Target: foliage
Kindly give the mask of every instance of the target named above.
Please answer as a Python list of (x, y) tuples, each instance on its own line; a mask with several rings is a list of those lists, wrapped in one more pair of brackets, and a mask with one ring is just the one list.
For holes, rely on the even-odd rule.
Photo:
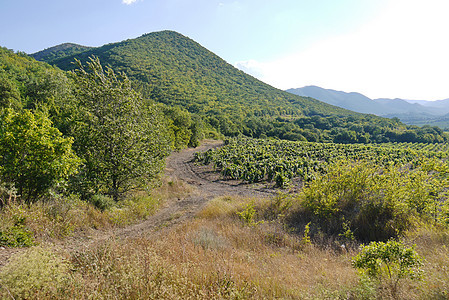
[(0, 46), (0, 107), (5, 108), (34, 108), (42, 106), (46, 106), (56, 113), (58, 110), (58, 103), (64, 102), (70, 95), (70, 84), (64, 72), (43, 62), (39, 62), (28, 56), (22, 53), (15, 53)]
[(299, 177), (304, 181), (313, 180), (317, 173), (322, 173), (326, 172), (327, 167), (337, 161), (344, 159), (370, 161), (378, 165), (385, 166), (392, 164), (397, 165), (413, 162), (418, 162), (424, 157), (447, 158), (448, 152), (438, 152), (416, 149), (396, 149), (396, 147), (388, 147), (380, 145), (354, 145), (327, 143), (283, 141), (277, 140), (253, 139), (242, 137), (226, 139), (224, 147), (202, 153), (195, 153), (195, 160), (204, 164), (213, 164), (215, 168), (221, 172), (224, 178), (239, 179), (250, 183), (263, 181), (274, 182), (280, 187), (285, 186), (291, 179)]
[(57, 59), (50, 62), (65, 70), (74, 69), (72, 62), (76, 58), (84, 62), (94, 54), (117, 72), (125, 72), (133, 82), (133, 86), (142, 92), (144, 96), (173, 107), (182, 107), (191, 113), (201, 116), (207, 123), (227, 136), (235, 136), (240, 133), (250, 137), (261, 137), (265, 136), (291, 140), (330, 141), (341, 143), (358, 143), (402, 141), (435, 143), (447, 140), (447, 136), (438, 128), (430, 128), (422, 130), (415, 126), (407, 126), (396, 120), (356, 113), (329, 105), (311, 98), (300, 97), (274, 88), (237, 69), (187, 37), (173, 31), (163, 31), (143, 35), (141, 37), (107, 45)]
[(162, 169), (165, 157), (169, 154), (171, 141), (163, 117), (157, 107), (152, 104), (145, 104), (138, 93), (133, 90), (130, 82), (124, 73), (116, 73), (110, 68), (103, 69), (98, 58), (92, 58), (87, 64), (87, 69), (78, 62), (79, 69), (72, 74), (76, 88), (75, 94), (78, 103), (72, 107), (72, 121), (70, 132), (75, 138), (74, 148), (78, 155), (83, 158), (85, 162), (84, 167), (78, 178), (80, 182), (78, 186), (85, 195), (94, 194), (107, 194), (117, 201), (121, 195), (153, 179)]
[(63, 57), (72, 55), (88, 50), (90, 47), (80, 45), (71, 43), (64, 43), (38, 52), (30, 55), (37, 60), (45, 61), (52, 65), (52, 61), (56, 60)]
[(310, 246), (312, 244), (310, 236), (310, 224), (311, 224), (310, 222), (306, 224), (305, 227), (302, 239), (301, 240), (302, 244), (305, 246)]
[(279, 181), (279, 175), (298, 183), (297, 178), (301, 179), (305, 185), (298, 199), (307, 217), (316, 227), (312, 231), (322, 230), (326, 233), (352, 240), (356, 238), (360, 240), (384, 240), (401, 235), (419, 218), (425, 222), (432, 221), (445, 224), (447, 219), (446, 209), (447, 187), (449, 183), (449, 168), (446, 162), (447, 152), (435, 152), (436, 146), (429, 149), (427, 143), (413, 149), (399, 149), (395, 146), (375, 145), (347, 145), (327, 143), (295, 142), (288, 141), (253, 139), (239, 137), (225, 140), (225, 147), (195, 154), (195, 160), (204, 164), (213, 164), (216, 169), (221, 172), (225, 179), (240, 179), (250, 183), (264, 181)]
[[(340, 232), (344, 235), (349, 237), (353, 235), (360, 240), (384, 240), (401, 235), (414, 224), (413, 218), (419, 216), (425, 220), (428, 216), (421, 207), (427, 207), (432, 198), (430, 191), (436, 188), (427, 184), (433, 179), (434, 173), (424, 171), (422, 167), (411, 170), (401, 167), (386, 167), (382, 168), (366, 163), (353, 163), (343, 162), (329, 167), (328, 172), (319, 176), (304, 188), (301, 194), (301, 204), (309, 214), (313, 215), (313, 219), (321, 225), (321, 229), (331, 234), (336, 234)], [(444, 187), (437, 192), (444, 193)]]
[(95, 195), (93, 195), (89, 200), (90, 204), (91, 203), (97, 208), (103, 211), (109, 209), (111, 209), (116, 204), (114, 200), (113, 202), (113, 199), (105, 195), (99, 194)]
[(20, 101), (20, 93), (17, 86), (9, 79), (5, 76), (0, 76), (0, 108), (20, 108), (22, 105)]
[(255, 221), (256, 214), (256, 210), (254, 204), (254, 202), (250, 202), (245, 205), (243, 210), (238, 212), (237, 213), (237, 214), (243, 221), (246, 225), (250, 226), (254, 226), (258, 224), (263, 223), (263, 221)]
[(53, 127), (51, 122), (44, 113), (37, 111), (34, 113), (28, 110), (18, 112), (8, 109), (0, 118), (0, 177), (3, 183), (7, 183), (16, 187), (19, 195), (28, 202), (35, 201), (52, 187), (59, 185), (71, 175), (75, 173), (80, 162), (79, 158), (73, 153), (71, 147), (74, 139), (63, 137), (59, 130)]
[(393, 297), (397, 299), (400, 280), (405, 278), (414, 279), (419, 279), (421, 275), (420, 268), (422, 264), (421, 259), (413, 247), (408, 249), (403, 243), (394, 240), (390, 240), (387, 242), (372, 242), (366, 246), (362, 246), (361, 252), (354, 257), (352, 261), (353, 267), (361, 270), (370, 277), (377, 280), (382, 284), (386, 283)]
[(5, 247), (29, 247), (34, 245), (33, 233), (26, 228), (26, 227), (21, 224), (15, 224), (15, 225), (4, 230), (0, 230), (0, 246)]
[(192, 134), (191, 128), (193, 124), (191, 116), (187, 111), (183, 110), (178, 107), (170, 107), (166, 106), (162, 108), (164, 114), (170, 121), (170, 129), (173, 133), (173, 149), (178, 150), (185, 148), (189, 145)]
[(27, 299), (34, 298), (35, 294), (38, 292), (49, 298), (53, 298), (68, 280), (69, 276), (70, 263), (65, 260), (51, 251), (40, 247), (34, 247), (15, 257), (5, 266), (0, 270), (0, 295), (4, 297), (11, 297), (14, 299)]

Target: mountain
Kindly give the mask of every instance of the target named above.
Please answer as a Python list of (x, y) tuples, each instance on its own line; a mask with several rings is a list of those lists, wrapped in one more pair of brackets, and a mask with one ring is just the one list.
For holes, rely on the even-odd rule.
[(449, 111), (449, 99), (445, 99), (441, 100), (432, 101), (420, 100), (404, 100), (410, 103), (416, 103), (422, 105), (422, 106), (439, 108), (443, 108)]
[[(162, 31), (146, 34), (140, 37), (85, 50), (79, 53), (69, 55), (65, 52), (55, 52), (61, 57), (48, 61), (64, 70), (71, 70), (76, 67), (73, 62), (77, 59), (84, 63), (90, 57), (95, 56), (99, 58), (103, 65), (107, 65), (116, 71), (125, 72), (133, 82), (134, 87), (146, 97), (170, 106), (180, 107), (198, 116), (225, 135), (233, 136), (242, 133), (249, 136), (260, 137), (266, 136), (294, 140), (351, 142), (376, 142), (401, 140), (405, 132), (419, 130), (394, 120), (365, 115), (327, 104), (309, 97), (301, 97), (272, 87), (237, 69), (193, 40), (173, 31)], [(429, 134), (435, 137), (440, 133), (434, 132)]]
[(375, 102), (371, 99), (359, 93), (348, 93), (334, 90), (330, 89), (324, 89), (317, 86), (307, 86), (302, 88), (292, 89), (287, 90), (287, 92), (301, 96), (314, 98), (324, 102), (330, 104), (350, 110), (357, 112), (370, 114), (381, 115), (383, 111), (382, 106)]
[(411, 100), (382, 98), (376, 99), (371, 99), (359, 93), (349, 93), (313, 86), (308, 86), (301, 88), (287, 90), (287, 92), (302, 96), (312, 97), (330, 104), (357, 112), (363, 113), (374, 114), (380, 116), (391, 118), (396, 117), (407, 124), (420, 125), (433, 125), (449, 127), (449, 123), (445, 123), (446, 117), (442, 117), (449, 112), (449, 99), (437, 101)]
[(30, 55), (37, 60), (46, 62), (50, 64), (55, 60), (59, 58), (68, 56), (80, 53), (87, 50), (91, 48), (91, 47), (84, 46), (72, 43), (65, 43), (43, 50)]

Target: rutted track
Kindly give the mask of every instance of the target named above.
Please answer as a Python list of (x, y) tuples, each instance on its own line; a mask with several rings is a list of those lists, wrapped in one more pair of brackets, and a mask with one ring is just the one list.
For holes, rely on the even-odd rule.
[(193, 192), (186, 197), (167, 202), (157, 213), (141, 223), (121, 229), (116, 232), (116, 236), (124, 238), (138, 236), (142, 236), (156, 229), (169, 227), (194, 216), (207, 202), (216, 197), (229, 195), (247, 197), (260, 197), (265, 198), (273, 196), (273, 190), (254, 186), (245, 185), (238, 182), (231, 182), (220, 180), (219, 176), (208, 167), (195, 165), (193, 158), (194, 153), (222, 146), (222, 142), (218, 141), (204, 141), (202, 145), (194, 149), (185, 149), (179, 152), (173, 154), (167, 159), (166, 176), (183, 181), (193, 187)]
[[(180, 180), (192, 187), (192, 192), (183, 198), (169, 200), (163, 204), (156, 213), (140, 223), (121, 228), (105, 230), (90, 230), (89, 232), (79, 233), (62, 241), (57, 241), (53, 246), (60, 249), (71, 252), (76, 251), (81, 251), (87, 248), (91, 245), (101, 243), (110, 239), (123, 239), (148, 236), (159, 230), (168, 230), (173, 226), (195, 216), (207, 202), (216, 197), (229, 195), (234, 196), (267, 198), (274, 196), (274, 191), (261, 185), (250, 185), (242, 184), (237, 181), (225, 181), (221, 180), (219, 175), (209, 166), (204, 166), (196, 165), (193, 161), (193, 156), (195, 152), (204, 151), (222, 146), (224, 144), (220, 141), (205, 140), (202, 145), (194, 149), (191, 148), (182, 150), (174, 153), (167, 158), (165, 175), (174, 180)], [(6, 263), (11, 256), (24, 250), (15, 248), (6, 248), (0, 249), (0, 267)]]

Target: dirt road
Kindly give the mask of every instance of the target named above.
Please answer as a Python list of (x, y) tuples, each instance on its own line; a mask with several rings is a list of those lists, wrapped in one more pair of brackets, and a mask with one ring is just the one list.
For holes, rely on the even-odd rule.
[[(193, 161), (193, 156), (195, 152), (204, 151), (222, 146), (224, 144), (220, 141), (206, 140), (198, 147), (194, 149), (190, 148), (171, 154), (167, 159), (165, 175), (174, 181), (179, 180), (186, 183), (191, 187), (193, 191), (183, 198), (168, 200), (156, 213), (140, 223), (128, 226), (124, 228), (117, 228), (109, 230), (91, 230), (88, 232), (78, 233), (61, 241), (57, 241), (56, 244), (48, 245), (70, 252), (83, 250), (94, 244), (101, 243), (107, 240), (116, 238), (123, 239), (137, 237), (144, 237), (158, 230), (168, 230), (173, 226), (195, 216), (207, 202), (216, 197), (221, 196), (225, 196), (260, 197), (264, 198), (273, 196), (274, 191), (262, 185), (252, 185), (242, 184), (238, 181), (223, 181), (217, 173), (213, 171), (211, 166), (206, 166), (196, 165)], [(0, 248), (0, 267), (6, 263), (11, 256), (24, 250), (15, 248)]]
[(165, 175), (173, 179), (177, 179), (183, 181), (193, 187), (193, 192), (185, 198), (167, 202), (157, 213), (141, 223), (116, 231), (116, 235), (124, 238), (144, 235), (149, 233), (153, 230), (161, 228), (166, 228), (192, 217), (209, 201), (214, 198), (219, 196), (236, 195), (246, 197), (269, 197), (274, 195), (273, 190), (266, 188), (262, 185), (246, 185), (236, 181), (223, 181), (217, 173), (213, 171), (211, 166), (206, 166), (196, 165), (193, 161), (193, 157), (194, 153), (204, 151), (222, 146), (222, 141), (216, 141), (208, 140), (203, 142), (201, 146), (194, 149), (190, 148), (172, 154), (167, 160)]

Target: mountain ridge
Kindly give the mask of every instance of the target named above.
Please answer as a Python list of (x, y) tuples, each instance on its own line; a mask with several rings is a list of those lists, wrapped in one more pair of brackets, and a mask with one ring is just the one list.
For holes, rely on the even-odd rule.
[(50, 64), (52, 61), (64, 56), (80, 53), (89, 49), (93, 47), (85, 46), (73, 43), (63, 43), (34, 53), (29, 55), (37, 60), (46, 62)]
[[(316, 86), (306, 86), (301, 88), (285, 90), (297, 95), (313, 97), (324, 102), (328, 103), (351, 110), (362, 113), (368, 113), (390, 118), (396, 117), (408, 124), (417, 125), (433, 125), (437, 121), (441, 127), (441, 117), (449, 113), (449, 100), (447, 99), (436, 101), (414, 100), (383, 98), (372, 99), (360, 93), (339, 91), (331, 89), (327, 89)], [(423, 118), (427, 120), (423, 123)], [(444, 126), (449, 127), (448, 123)]]
[[(73, 63), (76, 58), (84, 63), (92, 56), (98, 57), (104, 66), (108, 66), (117, 71), (126, 73), (133, 83), (134, 87), (146, 97), (169, 106), (179, 107), (201, 117), (204, 121), (224, 134), (230, 136), (241, 134), (254, 137), (271, 137), (295, 140), (352, 142), (387, 141), (399, 139), (409, 130), (418, 130), (393, 120), (362, 114), (337, 107), (309, 97), (301, 97), (275, 88), (239, 70), (193, 40), (179, 33), (172, 31), (162, 31), (145, 34), (137, 38), (88, 49), (83, 52), (62, 56), (50, 62), (63, 70), (72, 70), (76, 67)], [(434, 137), (440, 134), (433, 132)]]

